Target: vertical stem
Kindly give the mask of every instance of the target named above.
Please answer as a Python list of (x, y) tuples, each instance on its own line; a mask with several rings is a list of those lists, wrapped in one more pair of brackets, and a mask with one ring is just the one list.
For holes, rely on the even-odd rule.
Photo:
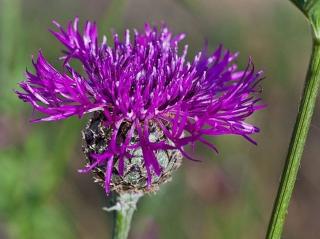
[(121, 194), (116, 196), (116, 200), (117, 202), (115, 206), (114, 221), (113, 235), (112, 239), (127, 239), (131, 225), (131, 221), (133, 216), (134, 211), (136, 210), (136, 206), (139, 199), (142, 195), (143, 194), (134, 194), (124, 193), (126, 194)]
[(281, 180), (269, 225), (266, 238), (269, 239), (280, 239), (285, 221), (285, 219), (295, 183), (301, 159), (303, 152), (309, 129), (316, 101), (320, 80), (320, 43), (314, 38), (313, 45), (312, 54), (306, 79), (305, 85), (296, 120), (285, 164), (282, 175)]

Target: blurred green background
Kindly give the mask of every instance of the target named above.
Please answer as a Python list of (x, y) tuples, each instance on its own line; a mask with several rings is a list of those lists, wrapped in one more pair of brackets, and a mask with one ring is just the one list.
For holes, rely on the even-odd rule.
[[(100, 209), (107, 204), (104, 191), (92, 182), (91, 175), (79, 175), (76, 170), (84, 165), (84, 158), (81, 152), (80, 131), (88, 118), (81, 120), (74, 118), (62, 122), (33, 124), (28, 123), (32, 113), (31, 107), (19, 101), (13, 92), (18, 82), (23, 80), (25, 68), (31, 68), (31, 56), (41, 48), (49, 61), (58, 67), (62, 48), (46, 29), (54, 27), (50, 22), (54, 19), (64, 25), (69, 20), (79, 15), (82, 23), (88, 19), (97, 21), (101, 32), (110, 35), (109, 28), (121, 32), (126, 28), (142, 28), (145, 22), (166, 22), (175, 33), (186, 32), (191, 56), (201, 49), (206, 38), (212, 51), (219, 43), (234, 51), (240, 51), (239, 65), (245, 66), (249, 56), (253, 57), (256, 68), (264, 70), (266, 78), (263, 82), (263, 98), (268, 107), (251, 118), (263, 131), (254, 137), (260, 144), (256, 147), (239, 137), (221, 137), (212, 139), (220, 149), (220, 154), (216, 155), (200, 145), (196, 148), (203, 162), (197, 163), (186, 160), (172, 182), (164, 186), (158, 194), (144, 197), (139, 204), (139, 209), (135, 215), (130, 239), (255, 239), (264, 237), (298, 105), (311, 48), (310, 32), (307, 23), (299, 12), (289, 1), (277, 0), (227, 0), (221, 1), (197, 0), (67, 0), (0, 0), (0, 220), (0, 239), (74, 239), (95, 239), (110, 238), (113, 217)], [(284, 239), (320, 238), (320, 181), (319, 166), (320, 112), (318, 103), (313, 121), (285, 230)]]

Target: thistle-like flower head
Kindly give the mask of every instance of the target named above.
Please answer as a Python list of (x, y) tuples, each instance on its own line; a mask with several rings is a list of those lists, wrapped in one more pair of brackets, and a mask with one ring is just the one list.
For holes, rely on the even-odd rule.
[[(110, 192), (110, 184), (115, 185), (113, 174), (121, 177), (135, 165), (134, 157), (138, 150), (143, 161), (137, 162), (145, 168), (146, 180), (141, 187), (150, 188), (155, 181), (154, 176), (160, 177), (168, 163), (163, 164), (157, 155), (161, 152), (177, 152), (187, 158), (192, 159), (190, 155), (184, 150), (184, 146), (199, 141), (216, 150), (213, 144), (204, 139), (205, 135), (222, 135), (229, 134), (240, 135), (253, 142), (250, 135), (259, 131), (257, 127), (245, 122), (246, 118), (261, 108), (257, 85), (261, 78), (261, 72), (255, 72), (251, 59), (245, 69), (238, 69), (235, 60), (238, 54), (225, 50), (221, 46), (212, 53), (208, 53), (206, 47), (190, 61), (186, 60), (187, 46), (179, 47), (179, 43), (186, 36), (182, 34), (174, 36), (166, 26), (157, 27), (146, 24), (143, 32), (134, 30), (132, 35), (128, 29), (121, 40), (117, 34), (113, 34), (113, 44), (108, 44), (105, 36), (99, 42), (96, 24), (88, 21), (81, 32), (78, 28), (78, 17), (64, 29), (57, 22), (53, 22), (59, 30), (51, 32), (66, 48), (63, 58), (63, 70), (60, 71), (48, 63), (40, 51), (37, 60), (33, 61), (35, 73), (26, 72), (26, 80), (20, 83), (21, 91), (17, 92), (20, 99), (31, 104), (34, 109), (44, 114), (44, 117), (33, 120), (33, 122), (62, 120), (74, 115), (81, 117), (86, 113), (97, 112), (83, 133), (90, 163), (81, 171), (86, 172), (93, 170), (100, 172), (106, 192)], [(82, 64), (85, 74), (80, 74), (71, 65), (71, 60), (78, 60)], [(102, 147), (96, 146), (102, 142)]]

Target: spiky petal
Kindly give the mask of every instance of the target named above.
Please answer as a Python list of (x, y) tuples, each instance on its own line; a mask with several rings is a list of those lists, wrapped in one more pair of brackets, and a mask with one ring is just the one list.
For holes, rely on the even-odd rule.
[[(255, 72), (251, 59), (245, 69), (238, 70), (235, 61), (238, 54), (229, 52), (221, 46), (210, 55), (206, 49), (196, 55), (192, 61), (186, 62), (187, 46), (184, 46), (181, 54), (179, 44), (185, 35), (181, 34), (174, 36), (166, 26), (156, 27), (146, 24), (143, 32), (134, 30), (132, 35), (127, 29), (121, 41), (116, 33), (113, 37), (113, 46), (108, 44), (105, 35), (99, 43), (96, 23), (86, 22), (82, 33), (78, 28), (78, 17), (64, 29), (55, 21), (58, 31), (50, 31), (66, 48), (62, 73), (56, 69), (46, 61), (41, 52), (34, 63), (35, 73), (26, 72), (26, 80), (20, 83), (22, 91), (17, 92), (20, 99), (31, 104), (34, 108), (46, 116), (33, 121), (52, 121), (64, 119), (74, 115), (82, 116), (87, 113), (97, 111), (104, 112), (106, 126), (113, 129), (109, 144), (104, 153), (95, 156), (95, 161), (87, 169), (93, 169), (95, 164), (104, 164), (107, 170), (105, 179), (107, 192), (110, 184), (113, 162), (117, 159), (126, 160), (131, 157), (128, 153), (131, 139), (134, 130), (141, 138), (135, 147), (141, 147), (149, 176), (153, 172), (160, 174), (161, 168), (155, 156), (155, 151), (171, 149), (179, 150), (185, 157), (193, 159), (184, 151), (183, 146), (199, 141), (215, 150), (214, 145), (204, 139), (204, 135), (224, 135), (229, 134), (240, 135), (253, 142), (250, 135), (259, 131), (256, 127), (244, 121), (253, 113), (263, 108), (259, 101), (257, 85), (261, 78), (262, 72)], [(161, 128), (166, 138), (172, 142), (172, 146), (164, 142), (151, 142), (149, 128), (151, 122)], [(129, 122), (131, 134), (126, 134), (126, 139), (120, 142), (116, 139), (122, 122)], [(69, 65), (71, 60), (80, 60), (86, 74), (82, 75)]]

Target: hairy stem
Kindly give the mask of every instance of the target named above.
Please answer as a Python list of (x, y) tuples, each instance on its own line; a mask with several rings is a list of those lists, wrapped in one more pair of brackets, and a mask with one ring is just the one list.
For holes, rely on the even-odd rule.
[(136, 210), (136, 206), (139, 199), (142, 195), (143, 194), (136, 194), (124, 193), (126, 194), (115, 195), (116, 203), (113, 207), (105, 209), (108, 211), (114, 210), (114, 221), (113, 234), (112, 238), (115, 239), (127, 239), (131, 225), (131, 221), (133, 216), (134, 211)]
[(312, 54), (307, 75), (304, 89), (292, 136), (282, 176), (280, 185), (270, 221), (269, 227), (267, 233), (267, 239), (280, 239), (285, 221), (285, 220), (296, 179), (299, 167), (305, 144), (310, 126), (311, 121), (316, 102), (317, 94), (319, 89), (320, 77), (320, 43), (315, 38), (313, 44)]

